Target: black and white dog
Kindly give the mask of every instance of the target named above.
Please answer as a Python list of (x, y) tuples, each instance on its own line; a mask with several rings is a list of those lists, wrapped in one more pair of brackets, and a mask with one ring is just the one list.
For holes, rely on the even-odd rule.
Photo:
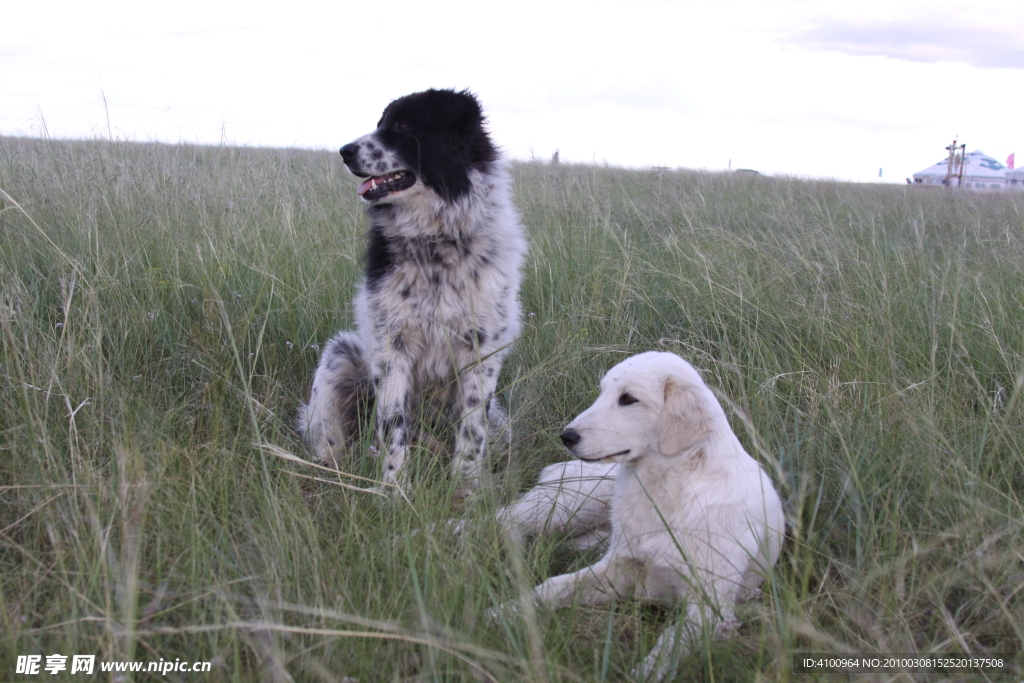
[(336, 463), (343, 450), (359, 437), (359, 426), (375, 402), (377, 434), (383, 457), (383, 482), (401, 485), (404, 481), (403, 466), (422, 413), (446, 415), (455, 427), (452, 473), (463, 478), (464, 486), (476, 487), (486, 468), (487, 431), (507, 431), (507, 420), (494, 394), (503, 357), (519, 332), (519, 274), (527, 249), (524, 232), (511, 202), (509, 178), (487, 133), (480, 104), (469, 91), (429, 90), (399, 98), (387, 105), (375, 131), (343, 146), (340, 155), (353, 174), (364, 179), (358, 189), (370, 218), (364, 277), (354, 301), (356, 332), (340, 332), (327, 343), (314, 377), (310, 402), (299, 409), (299, 429), (319, 460)]

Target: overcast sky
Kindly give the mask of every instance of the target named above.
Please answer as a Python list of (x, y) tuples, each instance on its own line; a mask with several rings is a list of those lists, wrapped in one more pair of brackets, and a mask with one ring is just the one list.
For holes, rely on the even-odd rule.
[(941, 159), (953, 137), (1004, 162), (1012, 151), (1024, 166), (1024, 0), (992, 0), (981, 3), (889, 0), (756, 2), (564, 1), (494, 3), (437, 0), (270, 4), (181, 0), (163, 3), (62, 1), (6, 3), (0, 45), (0, 135), (88, 137), (317, 148), (331, 151), (373, 128), (384, 106), (395, 97), (430, 87), (469, 88), (481, 96), (495, 140), (514, 158), (549, 158), (557, 148), (562, 159), (633, 167), (752, 168), (769, 173), (868, 181), (898, 182)]

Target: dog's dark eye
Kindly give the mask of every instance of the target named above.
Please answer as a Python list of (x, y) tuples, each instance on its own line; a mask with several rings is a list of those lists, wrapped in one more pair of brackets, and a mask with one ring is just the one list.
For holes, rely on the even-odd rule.
[(624, 393), (619, 396), (618, 405), (623, 406), (629, 405), (640, 402), (634, 397), (628, 393)]
[(394, 130), (398, 132), (402, 132), (402, 133), (410, 131), (410, 126), (403, 122), (396, 122), (393, 126)]

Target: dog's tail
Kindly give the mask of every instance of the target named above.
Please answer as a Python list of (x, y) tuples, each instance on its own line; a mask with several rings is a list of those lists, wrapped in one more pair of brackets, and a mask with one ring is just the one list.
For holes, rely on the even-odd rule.
[(316, 460), (336, 467), (346, 449), (361, 440), (363, 431), (369, 419), (371, 403), (370, 375), (362, 342), (355, 333), (341, 331), (327, 342), (315, 373), (309, 403), (300, 405), (298, 410), (297, 429), (313, 452)]

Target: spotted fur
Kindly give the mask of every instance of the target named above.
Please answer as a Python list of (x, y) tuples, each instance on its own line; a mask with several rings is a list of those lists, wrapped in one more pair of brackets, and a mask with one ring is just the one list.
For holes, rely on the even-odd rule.
[(326, 345), (314, 377), (310, 401), (299, 409), (299, 428), (319, 460), (334, 462), (359, 435), (363, 417), (376, 403), (376, 433), (382, 454), (382, 481), (401, 484), (404, 480), (403, 467), (424, 410), (449, 417), (455, 430), (452, 470), (468, 486), (476, 486), (487, 469), (486, 446), (488, 432), (508, 431), (504, 414), (494, 394), (503, 357), (519, 332), (519, 275), (527, 248), (521, 224), (511, 202), (509, 178), (485, 130), (480, 104), (471, 93), (432, 89), (394, 100), (385, 110), (376, 130), (342, 147), (341, 156), (352, 173), (364, 180), (359, 187), (370, 218), (364, 276), (354, 301), (356, 332), (340, 332)]

